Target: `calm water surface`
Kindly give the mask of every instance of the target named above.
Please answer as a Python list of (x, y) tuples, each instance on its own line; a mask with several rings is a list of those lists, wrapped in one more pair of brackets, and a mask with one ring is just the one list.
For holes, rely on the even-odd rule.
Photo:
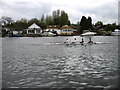
[[(69, 42), (73, 42), (75, 37), (80, 42), (82, 37), (78, 36), (69, 36), (71, 37), (38, 37), (32, 38), (34, 37), (3, 38), (2, 41), (2, 60), (3, 78), (2, 84), (3, 88), (11, 87), (15, 87), (24, 88), (24, 87), (31, 88), (52, 87), (66, 87), (64, 88), (71, 87), (86, 88), (92, 87), (109, 88), (113, 87), (117, 87), (118, 83), (118, 68), (117, 70), (118, 64), (118, 37), (116, 36), (97, 36), (91, 37), (94, 42), (110, 42), (107, 44), (95, 44), (87, 45), (89, 44), (83, 45), (62, 45), (48, 44), (51, 42), (63, 42), (68, 38)], [(86, 43), (90, 39), (87, 37), (83, 37)]]

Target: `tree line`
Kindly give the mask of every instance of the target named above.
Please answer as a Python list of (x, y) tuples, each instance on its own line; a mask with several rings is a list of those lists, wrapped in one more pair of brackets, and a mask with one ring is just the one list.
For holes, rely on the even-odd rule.
[(53, 10), (52, 15), (47, 15), (46, 18), (43, 14), (40, 19), (34, 18), (33, 18), (29, 20), (25, 19), (27, 18), (22, 18), (19, 20), (15, 21), (10, 17), (5, 16), (1, 17), (0, 22), (1, 26), (3, 23), (4, 26), (14, 30), (21, 30), (26, 28), (30, 25), (34, 23), (35, 23), (41, 27), (43, 29), (45, 29), (47, 25), (62, 25), (60, 26), (65, 25), (70, 25), (70, 21), (68, 15), (65, 11), (61, 10), (63, 11), (57, 10), (58, 11), (54, 11)]
[(33, 18), (29, 20), (25, 19), (27, 18), (22, 18), (19, 20), (15, 21), (10, 17), (4, 16), (0, 18), (0, 25), (10, 29), (11, 30), (22, 30), (28, 28), (28, 26), (29, 26), (34, 23), (35, 23), (41, 27), (43, 29), (44, 29), (48, 26), (46, 25), (61, 25), (59, 26), (66, 25), (76, 25), (81, 27), (78, 29), (82, 34), (83, 32), (83, 30), (92, 30), (93, 28), (93, 27), (97, 26), (101, 26), (102, 29), (103, 27), (105, 31), (110, 30), (115, 31), (113, 30), (120, 27), (119, 25), (116, 25), (116, 23), (110, 24), (108, 24), (104, 25), (103, 22), (99, 21), (94, 24), (92, 24), (92, 18), (89, 16), (87, 19), (85, 16), (81, 16), (83, 17), (78, 21), (79, 22), (75, 24), (71, 24), (71, 22), (70, 22), (68, 14), (63, 10), (59, 11), (61, 10), (55, 10), (57, 11), (53, 11), (52, 14), (53, 15), (42, 15), (40, 19), (36, 18)]

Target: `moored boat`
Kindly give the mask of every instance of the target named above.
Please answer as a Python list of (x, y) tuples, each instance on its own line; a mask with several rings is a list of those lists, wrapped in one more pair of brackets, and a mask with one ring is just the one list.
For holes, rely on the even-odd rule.
[(111, 35), (116, 36), (120, 36), (120, 30), (119, 29), (115, 29), (115, 31), (111, 33)]

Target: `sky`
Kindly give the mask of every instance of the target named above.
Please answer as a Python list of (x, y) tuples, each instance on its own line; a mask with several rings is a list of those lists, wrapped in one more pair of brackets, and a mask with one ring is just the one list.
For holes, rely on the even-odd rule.
[(15, 20), (18, 20), (22, 18), (33, 19), (31, 18), (36, 18), (40, 19), (40, 18), (43, 14), (46, 15), (51, 15), (54, 10), (59, 10), (57, 9), (63, 10), (67, 13), (68, 13), (69, 18), (71, 22), (72, 23), (76, 23), (81, 20), (81, 17), (84, 16), (88, 17), (88, 16), (92, 17), (92, 22), (95, 23), (98, 21), (102, 21), (104, 24), (113, 23), (118, 23), (118, 1), (120, 0), (0, 0), (0, 17), (4, 16), (8, 16)]

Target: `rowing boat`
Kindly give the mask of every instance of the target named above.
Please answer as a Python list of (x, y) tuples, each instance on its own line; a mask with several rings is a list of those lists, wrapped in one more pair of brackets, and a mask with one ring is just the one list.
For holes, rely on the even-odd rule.
[(84, 45), (89, 44), (87, 45), (98, 44), (110, 44), (110, 42), (99, 42), (87, 43), (88, 42), (84, 43), (86, 42), (82, 43), (74, 43), (76, 42), (72, 43), (74, 42), (64, 43), (65, 42), (61, 43), (63, 42), (58, 42), (54, 43), (56, 42), (52, 42), (47, 44), (61, 45)]

